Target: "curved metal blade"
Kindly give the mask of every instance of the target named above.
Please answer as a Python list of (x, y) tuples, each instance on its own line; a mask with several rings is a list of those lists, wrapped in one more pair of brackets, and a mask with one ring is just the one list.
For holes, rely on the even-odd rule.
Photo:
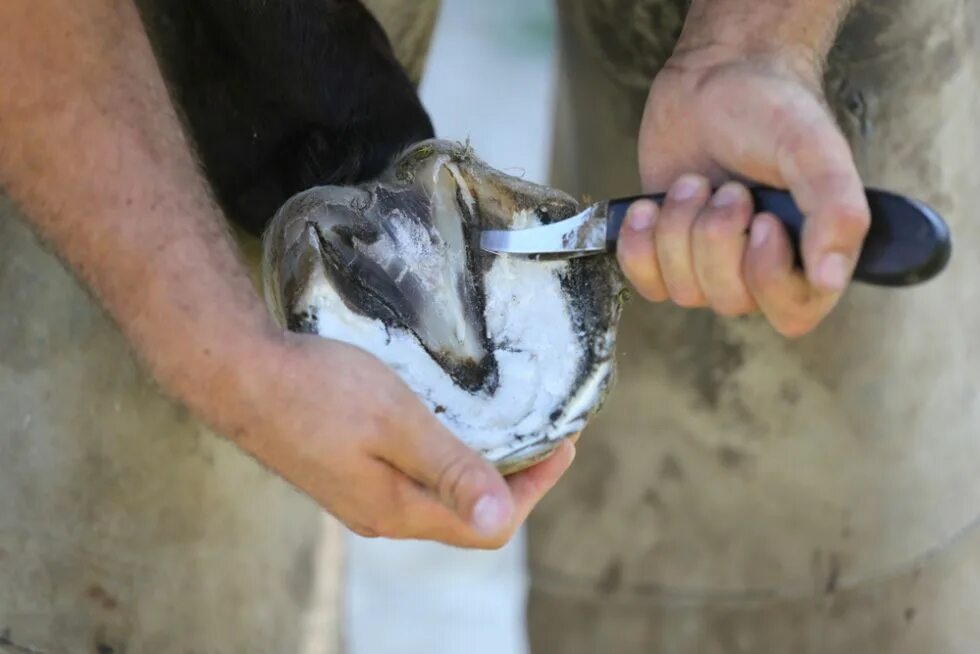
[(606, 251), (606, 221), (605, 212), (597, 211), (595, 206), (589, 208), (573, 217), (549, 225), (518, 230), (486, 230), (481, 233), (480, 244), (482, 249), (497, 254), (552, 255), (582, 256)]

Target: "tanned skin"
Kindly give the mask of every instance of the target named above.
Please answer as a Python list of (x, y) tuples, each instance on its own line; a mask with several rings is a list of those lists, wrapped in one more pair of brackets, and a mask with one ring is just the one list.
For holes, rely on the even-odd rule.
[[(647, 191), (673, 190), (661, 210), (648, 201), (635, 204), (619, 253), (621, 265), (640, 293), (653, 302), (672, 301), (684, 307), (710, 307), (723, 316), (739, 316), (760, 311), (778, 331), (788, 337), (800, 337), (814, 330), (836, 305), (849, 282), (870, 224), (870, 209), (848, 144), (831, 115), (822, 91), (823, 67), (839, 28), (853, 3), (849, 0), (694, 0), (675, 54), (654, 81), (641, 128), (639, 154), (641, 175)], [(749, 194), (741, 182), (748, 181), (789, 189), (807, 217), (801, 240), (805, 271), (795, 271), (789, 237), (773, 215), (753, 215)]]
[[(431, 129), (370, 23), (361, 23), (369, 40), (333, 41), (328, 14), (322, 21), (296, 20), (305, 10), (303, 1), (194, 3), (190, 24), (204, 26), (207, 47), (220, 42), (226, 65), (196, 71), (183, 67), (162, 30), (155, 41), (187, 128), (183, 129), (132, 0), (6, 0), (0, 4), (0, 183), (25, 211), (36, 230), (103, 305), (164, 389), (265, 465), (304, 491), (359, 534), (419, 538), (469, 547), (500, 547), (571, 463), (575, 447), (566, 444), (550, 461), (507, 481), (450, 435), (386, 367), (360, 350), (327, 340), (283, 333), (271, 323), (226, 229), (226, 214), (256, 234), (278, 202), (315, 181), (354, 182), (382, 168), (391, 149)], [(644, 297), (736, 315), (761, 310), (779, 332), (792, 336), (808, 333), (826, 316), (843, 292), (867, 228), (868, 211), (846, 143), (831, 119), (819, 90), (822, 62), (850, 3), (809, 0), (695, 0), (678, 51), (653, 84), (640, 138), (640, 167), (646, 190), (674, 189), (663, 209), (637, 202), (620, 248), (620, 264)], [(809, 217), (804, 234), (805, 275), (792, 270), (787, 236), (772, 216), (753, 216), (744, 186), (729, 183), (709, 200), (709, 184), (748, 179), (790, 188)], [(344, 105), (344, 86), (363, 80), (328, 65), (330, 52), (350, 52), (388, 75), (388, 82)], [(352, 142), (337, 136), (366, 111), (370, 118)], [(213, 112), (217, 98), (245, 112), (233, 121)], [(373, 93), (399, 98), (396, 115), (386, 115)], [(349, 7), (357, 3), (325, 0), (319, 6)], [(256, 125), (255, 144), (242, 138)]]
[(534, 505), (570, 464), (574, 446), (564, 446), (553, 459), (506, 482), (494, 469), (450, 434), (386, 366), (359, 350), (324, 339), (285, 334), (272, 324), (227, 231), (225, 220), (208, 187), (175, 112), (138, 13), (130, 0), (5, 0), (0, 5), (0, 180), (43, 238), (102, 304), (161, 385), (210, 425), (320, 503), (353, 530), (366, 535), (434, 540), (467, 547), (494, 548), (506, 543)]

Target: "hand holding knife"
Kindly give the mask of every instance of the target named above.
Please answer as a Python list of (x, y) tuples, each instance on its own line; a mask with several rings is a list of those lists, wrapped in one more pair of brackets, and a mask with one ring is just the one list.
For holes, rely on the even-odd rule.
[[(941, 216), (923, 203), (897, 194), (875, 189), (866, 189), (871, 213), (871, 225), (854, 273), (855, 281), (877, 286), (904, 287), (920, 284), (933, 279), (945, 269), (951, 257), (951, 240), (949, 228)], [(481, 249), (501, 255), (580, 257), (615, 252), (620, 231), (630, 206), (638, 200), (647, 198), (661, 205), (666, 196), (660, 194), (608, 200), (591, 205), (575, 216), (548, 225), (518, 230), (486, 230), (481, 235)], [(800, 240), (804, 217), (789, 192), (761, 186), (749, 187), (756, 213), (770, 212), (787, 228), (799, 262)]]

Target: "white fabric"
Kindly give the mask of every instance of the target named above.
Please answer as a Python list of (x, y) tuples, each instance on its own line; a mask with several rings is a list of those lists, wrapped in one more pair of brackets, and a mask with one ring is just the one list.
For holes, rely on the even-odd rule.
[(344, 618), (347, 625), (345, 651), (349, 654), (525, 654), (528, 650), (524, 615), (527, 587), (524, 532), (503, 550), (492, 552), (476, 552), (460, 550), (431, 543), (410, 543), (363, 539), (353, 535), (348, 536), (347, 586)]

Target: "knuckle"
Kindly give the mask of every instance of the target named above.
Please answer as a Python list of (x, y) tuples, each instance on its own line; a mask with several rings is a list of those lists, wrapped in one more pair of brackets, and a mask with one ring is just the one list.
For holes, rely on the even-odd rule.
[(401, 440), (397, 437), (398, 429), (391, 416), (379, 411), (369, 411), (362, 417), (365, 427), (360, 434), (360, 442), (365, 450), (372, 452), (389, 452), (401, 445)]
[(709, 214), (697, 222), (695, 226), (696, 237), (710, 244), (715, 245), (735, 240), (734, 237), (739, 236), (741, 231), (735, 221), (728, 219), (728, 215)]
[(641, 284), (634, 284), (636, 291), (647, 301), (653, 303), (663, 303), (669, 299), (669, 295), (663, 285), (659, 283), (645, 283)]
[(724, 317), (729, 318), (740, 318), (753, 314), (757, 309), (755, 302), (747, 298), (740, 298), (736, 299), (722, 299), (715, 303), (714, 308), (715, 312)]
[(635, 284), (637, 279), (641, 277), (639, 270), (642, 265), (641, 259), (635, 254), (626, 250), (621, 243), (617, 253), (617, 262), (624, 276), (631, 282)]
[(793, 159), (799, 158), (803, 154), (809, 152), (810, 148), (810, 138), (806, 131), (794, 127), (786, 129), (780, 133), (777, 142), (777, 149), (783, 156)]
[(789, 108), (780, 107), (774, 112), (773, 120), (776, 136), (776, 146), (777, 158), (797, 159), (801, 154), (808, 152), (810, 148), (810, 135), (808, 130), (800, 128), (797, 117), (793, 115)]
[(456, 498), (467, 482), (478, 475), (479, 471), (469, 457), (455, 456), (448, 459), (437, 476), (436, 491), (444, 501), (450, 501)]
[(401, 538), (405, 531), (406, 502), (394, 488), (392, 491), (378, 498), (373, 505), (374, 509), (371, 513), (364, 512), (349, 528), (362, 537), (374, 539), (381, 538)]
[(746, 267), (745, 276), (745, 282), (752, 295), (762, 303), (769, 304), (771, 294), (771, 290), (774, 286), (774, 282), (771, 276), (766, 274), (755, 266), (750, 266)]
[(670, 289), (670, 297), (675, 304), (683, 308), (691, 309), (700, 308), (707, 306), (707, 301), (705, 295), (693, 283), (686, 283), (682, 284), (677, 284)]
[(655, 240), (659, 242), (668, 241), (678, 242), (690, 238), (696, 214), (673, 209), (667, 203), (662, 213), (654, 228)]
[(661, 302), (667, 299), (667, 294), (661, 278), (660, 266), (655, 253), (650, 253), (646, 256), (642, 256), (638, 253), (630, 252), (620, 252), (619, 257), (619, 264), (625, 278), (629, 281), (633, 288), (641, 297), (650, 302)]
[(659, 266), (655, 260), (651, 257), (642, 257), (635, 254), (630, 255), (624, 255), (620, 257), (621, 268), (624, 274), (630, 281), (636, 285), (648, 285), (658, 279), (659, 275)]
[(692, 225), (699, 213), (701, 205), (697, 203), (697, 198), (683, 202), (675, 199), (669, 193), (662, 205), (658, 219), (654, 226), (655, 238), (682, 238), (690, 234)]
[(641, 295), (644, 299), (653, 304), (663, 304), (669, 301), (669, 295), (664, 291), (657, 291), (646, 293), (641, 293)]
[(768, 305), (786, 303), (786, 285), (784, 277), (780, 270), (769, 266), (763, 265), (756, 261), (750, 260), (746, 265), (744, 278), (751, 295)]
[(814, 151), (813, 147), (826, 133), (826, 127), (834, 125), (825, 108), (808, 100), (799, 99), (795, 101), (784, 101), (775, 107), (771, 116), (772, 131), (776, 136), (777, 152), (795, 158), (811, 155)]
[(694, 229), (698, 236), (707, 241), (716, 242), (723, 241), (731, 235), (730, 221), (724, 220), (724, 217), (717, 214), (708, 214), (695, 224)]
[(394, 539), (400, 539), (404, 537), (406, 529), (401, 518), (401, 514), (398, 510), (393, 510), (387, 515), (377, 519), (370, 523), (370, 531), (377, 534), (377, 538)]
[(368, 539), (375, 539), (380, 538), (380, 533), (378, 530), (368, 526), (363, 522), (347, 522), (346, 525), (348, 529), (360, 537)]
[(809, 334), (815, 326), (814, 321), (795, 318), (784, 318), (784, 319), (773, 322), (773, 326), (779, 334), (788, 339), (799, 339)]
[(869, 209), (865, 206), (856, 205), (852, 203), (841, 203), (832, 207), (831, 214), (839, 228), (851, 235), (862, 235), (870, 229), (871, 218)]

